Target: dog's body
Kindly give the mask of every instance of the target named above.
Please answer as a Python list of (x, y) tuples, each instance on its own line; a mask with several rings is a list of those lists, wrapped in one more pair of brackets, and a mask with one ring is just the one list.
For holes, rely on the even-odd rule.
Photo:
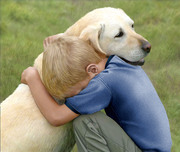
[[(1, 107), (1, 146), (2, 152), (55, 152), (62, 151), (67, 152), (71, 150), (75, 142), (73, 136), (71, 123), (58, 127), (53, 127), (48, 123), (40, 112), (35, 103), (28, 86), (21, 83), (14, 92), (6, 99), (2, 102)], [(109, 55), (115, 54), (121, 57), (130, 62), (134, 62), (138, 63), (147, 55), (147, 51), (150, 47), (145, 39), (141, 36), (134, 32), (134, 29), (132, 28), (133, 22), (123, 11), (119, 9), (109, 8), (104, 8), (100, 9), (97, 9), (89, 13), (82, 18), (69, 28), (64, 34), (73, 36), (77, 36), (88, 42), (99, 52)], [(43, 54), (40, 54), (36, 60), (34, 65), (38, 70), (41, 77), (42, 59)], [(146, 49), (142, 48), (145, 43), (146, 41)]]
[[(50, 125), (40, 112), (38, 108), (35, 103), (28, 86), (21, 83), (14, 92), (7, 99), (2, 102), (1, 107), (1, 138), (1, 146), (2, 152), (59, 152), (57, 151), (66, 152), (70, 151), (75, 143), (73, 136), (72, 127), (72, 123), (67, 124), (59, 127), (54, 127)], [(38, 70), (41, 76), (42, 55), (44, 54), (40, 54), (36, 60), (34, 65)]]

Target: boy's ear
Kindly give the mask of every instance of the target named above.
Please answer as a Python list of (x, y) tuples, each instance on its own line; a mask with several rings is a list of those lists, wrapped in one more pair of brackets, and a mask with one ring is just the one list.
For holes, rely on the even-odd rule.
[(86, 67), (86, 71), (90, 77), (93, 77), (98, 74), (98, 66), (95, 64), (90, 64)]

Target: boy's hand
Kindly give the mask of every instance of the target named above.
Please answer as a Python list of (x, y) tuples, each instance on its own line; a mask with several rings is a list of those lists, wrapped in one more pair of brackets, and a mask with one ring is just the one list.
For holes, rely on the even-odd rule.
[(39, 74), (36, 68), (32, 67), (29, 67), (23, 71), (21, 77), (21, 83), (27, 84), (33, 80), (34, 79), (39, 79)]
[(64, 33), (60, 33), (60, 34), (53, 35), (46, 38), (45, 39), (43, 42), (43, 44), (44, 48), (45, 48), (56, 39)]

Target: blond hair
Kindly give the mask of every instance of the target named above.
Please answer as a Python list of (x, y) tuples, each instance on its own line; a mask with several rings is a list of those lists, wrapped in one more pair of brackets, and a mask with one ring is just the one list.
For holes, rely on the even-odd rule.
[(98, 63), (102, 60), (99, 56), (91, 46), (87, 43), (80, 39), (76, 37), (70, 36), (61, 36), (52, 42), (45, 50), (43, 54), (43, 58), (42, 73), (43, 81), (46, 88), (51, 95), (59, 99), (64, 99), (65, 97), (65, 93), (68, 89), (76, 84), (81, 81), (85, 79), (88, 75), (86, 71), (86, 68), (89, 64), (94, 63)]

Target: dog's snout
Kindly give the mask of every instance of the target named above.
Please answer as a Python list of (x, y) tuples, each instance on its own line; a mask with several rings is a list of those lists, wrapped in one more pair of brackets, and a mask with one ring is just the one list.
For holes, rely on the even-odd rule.
[(151, 49), (151, 44), (147, 41), (143, 41), (142, 44), (142, 49), (147, 53), (149, 53)]

